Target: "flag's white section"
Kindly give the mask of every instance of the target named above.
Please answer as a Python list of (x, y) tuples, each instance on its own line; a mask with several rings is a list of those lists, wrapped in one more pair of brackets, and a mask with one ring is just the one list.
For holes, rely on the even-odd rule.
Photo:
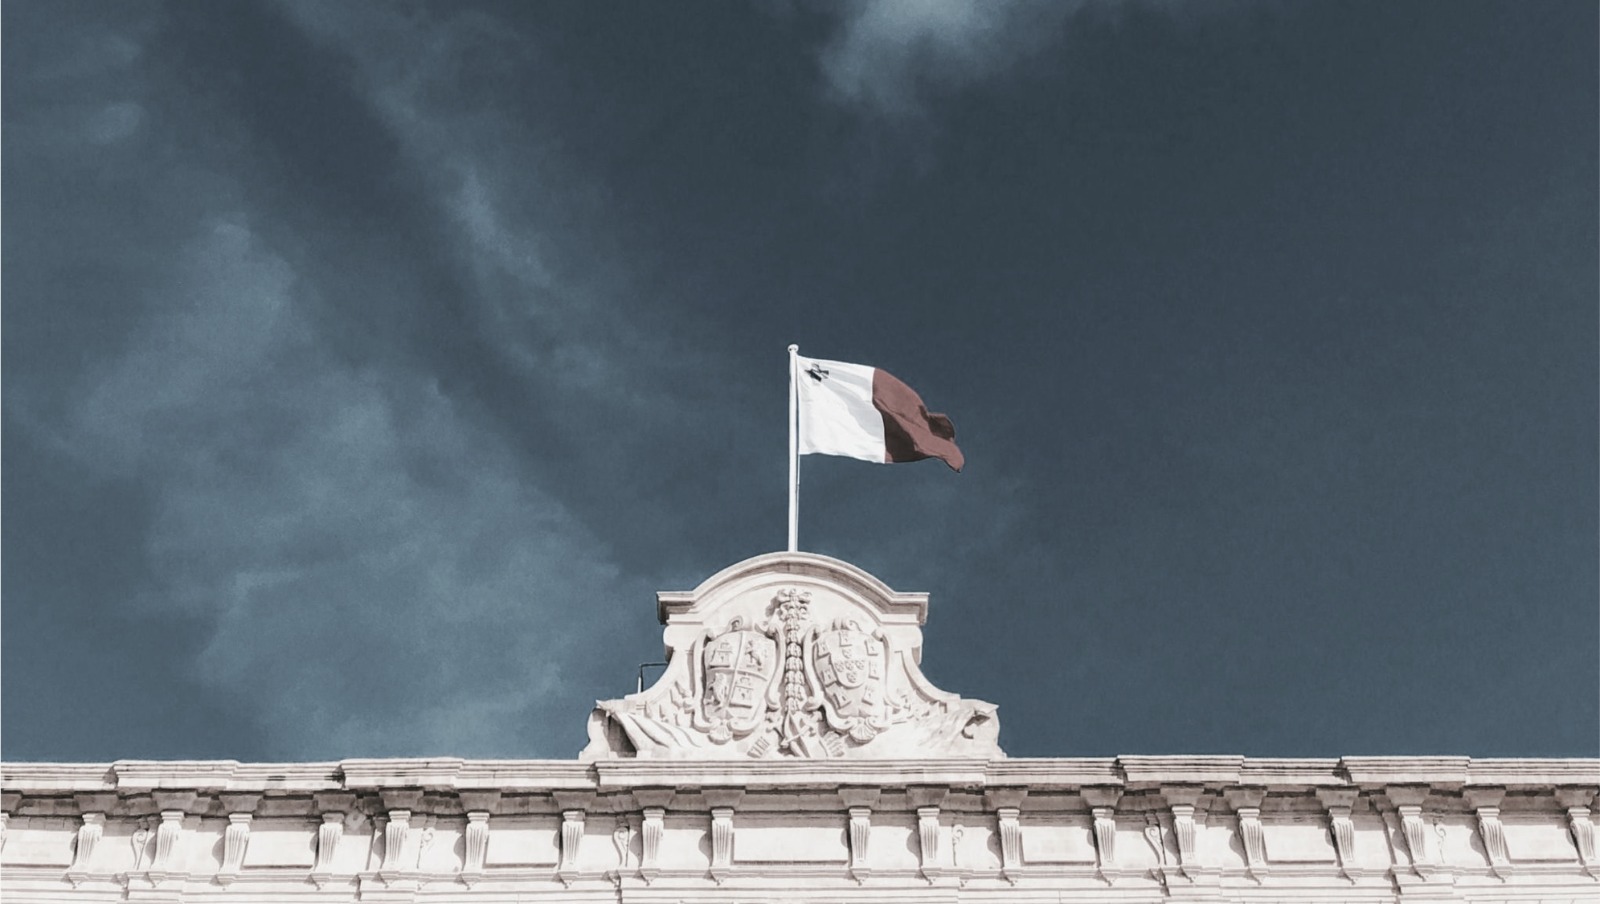
[(873, 367), (821, 359), (797, 357), (798, 435), (798, 451), (802, 454), (833, 454), (886, 464), (886, 453), (883, 417), (873, 402)]

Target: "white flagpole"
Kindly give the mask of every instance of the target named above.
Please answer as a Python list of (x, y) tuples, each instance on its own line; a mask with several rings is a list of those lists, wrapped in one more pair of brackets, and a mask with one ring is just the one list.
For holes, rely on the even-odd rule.
[(796, 377), (798, 366), (798, 346), (793, 344), (788, 346), (789, 358), (789, 466), (788, 509), (788, 552), (798, 552), (798, 478), (799, 462), (797, 429), (798, 423), (798, 389)]

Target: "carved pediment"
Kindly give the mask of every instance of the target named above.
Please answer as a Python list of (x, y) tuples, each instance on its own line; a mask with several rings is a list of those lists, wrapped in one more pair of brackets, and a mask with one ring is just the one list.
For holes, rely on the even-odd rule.
[(1000, 757), (995, 706), (935, 689), (920, 672), (921, 628), (927, 613), (927, 594), (897, 593), (864, 571), (839, 560), (809, 553), (775, 553), (746, 560), (718, 573), (691, 592), (658, 594), (658, 613), (664, 625), (669, 665), (654, 686), (618, 700), (600, 701), (590, 718), (590, 743), (581, 756), (588, 759), (637, 756), (667, 758)]

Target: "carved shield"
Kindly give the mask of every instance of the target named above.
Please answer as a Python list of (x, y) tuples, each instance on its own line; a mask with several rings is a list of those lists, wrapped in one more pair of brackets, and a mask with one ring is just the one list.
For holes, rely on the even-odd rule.
[(886, 713), (886, 695), (887, 653), (884, 641), (856, 628), (853, 624), (819, 632), (812, 646), (815, 673), (824, 695), (831, 721), (849, 723), (857, 721), (880, 722)]
[(704, 660), (705, 678), (702, 709), (705, 718), (714, 723), (726, 723), (732, 731), (743, 733), (759, 724), (767, 709), (766, 695), (777, 673), (778, 660), (776, 640), (760, 632), (736, 627), (710, 641), (705, 647)]

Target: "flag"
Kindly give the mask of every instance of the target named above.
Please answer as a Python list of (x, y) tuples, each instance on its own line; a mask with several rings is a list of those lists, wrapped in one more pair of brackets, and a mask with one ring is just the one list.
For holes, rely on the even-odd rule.
[(798, 451), (802, 454), (833, 454), (881, 463), (900, 463), (936, 457), (958, 472), (964, 466), (964, 457), (954, 441), (954, 426), (946, 415), (929, 412), (917, 392), (884, 370), (869, 366), (796, 356), (795, 382), (798, 401)]

